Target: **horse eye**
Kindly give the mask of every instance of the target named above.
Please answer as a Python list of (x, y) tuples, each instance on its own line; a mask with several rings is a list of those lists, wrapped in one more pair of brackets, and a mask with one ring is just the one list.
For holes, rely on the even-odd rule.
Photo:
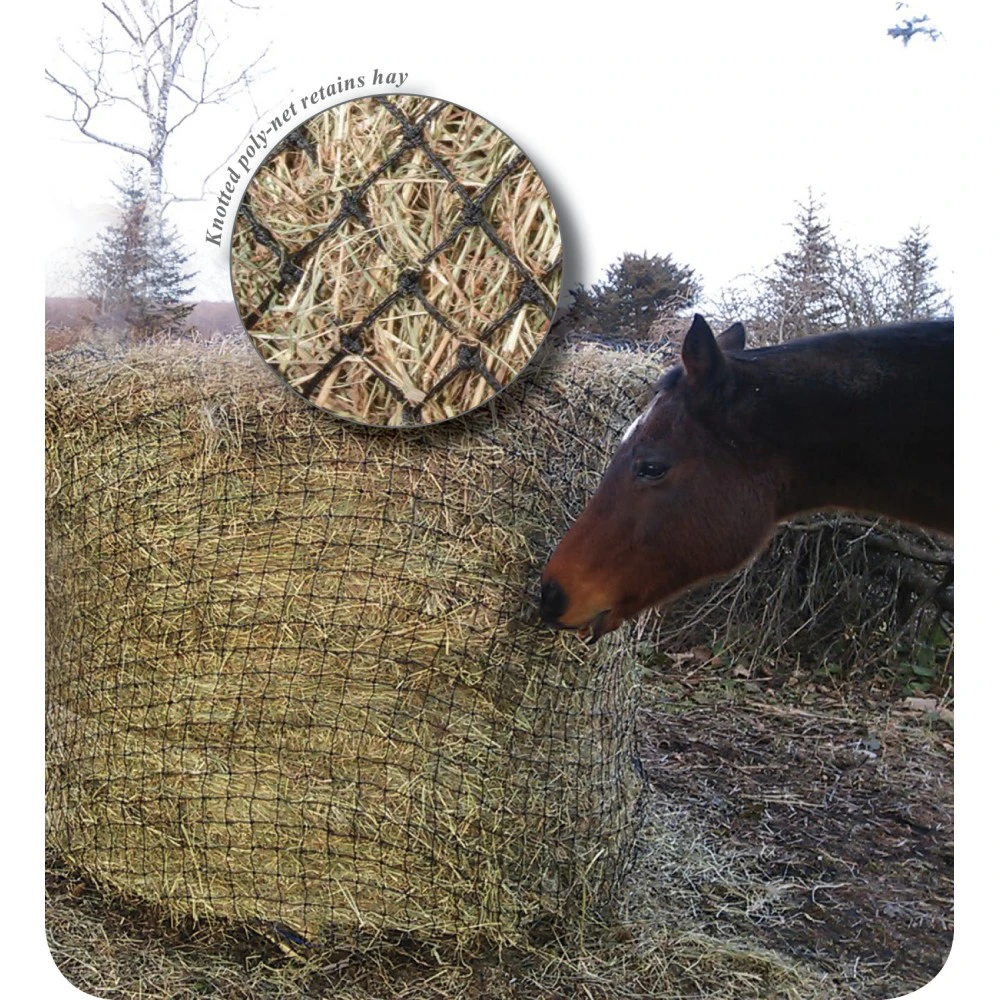
[(655, 481), (661, 479), (668, 472), (670, 468), (669, 464), (663, 462), (649, 461), (638, 461), (635, 467), (635, 477), (644, 481)]

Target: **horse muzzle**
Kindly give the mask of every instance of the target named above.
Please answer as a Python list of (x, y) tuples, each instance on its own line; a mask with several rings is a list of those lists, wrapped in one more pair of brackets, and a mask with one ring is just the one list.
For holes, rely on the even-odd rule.
[(547, 624), (559, 626), (561, 624), (559, 620), (566, 611), (569, 603), (567, 594), (561, 585), (554, 578), (542, 582), (539, 608), (541, 617)]
[(621, 626), (622, 618), (614, 613), (610, 608), (570, 615), (570, 601), (563, 587), (555, 579), (551, 578), (542, 584), (539, 608), (541, 619), (555, 628), (576, 630), (579, 636), (591, 644), (595, 643), (600, 637)]

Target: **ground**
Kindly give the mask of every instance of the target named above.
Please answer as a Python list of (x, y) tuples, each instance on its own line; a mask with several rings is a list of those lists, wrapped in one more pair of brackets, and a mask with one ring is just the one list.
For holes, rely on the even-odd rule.
[(917, 701), (887, 672), (835, 681), (796, 671), (777, 678), (735, 676), (732, 668), (705, 656), (661, 657), (646, 670), (639, 724), (640, 752), (649, 781), (646, 830), (618, 923), (585, 942), (576, 956), (545, 963), (536, 955), (512, 955), (453, 966), (425, 954), (371, 963), (335, 955), (303, 964), (247, 930), (222, 926), (165, 926), (151, 909), (104, 896), (84, 878), (52, 861), (47, 875), (49, 938), (56, 962), (73, 984), (97, 996), (113, 998), (210, 996), (236, 1000), (294, 997), (446, 998), (713, 997), (885, 998), (905, 995), (932, 979), (947, 958), (952, 928), (952, 729), (947, 693)]
[(831, 692), (809, 692), (807, 709), (802, 700), (752, 682), (742, 695), (716, 701), (708, 688), (688, 678), (689, 697), (703, 702), (694, 706), (682, 695), (666, 696), (663, 711), (646, 708), (641, 725), (646, 767), (654, 786), (663, 794), (684, 800), (731, 842), (758, 849), (761, 864), (777, 885), (791, 885), (792, 914), (783, 921), (757, 920), (757, 932), (771, 949), (820, 964), (860, 996), (888, 994), (864, 988), (862, 970), (884, 969), (887, 988), (904, 992), (930, 981), (944, 963), (951, 941), (953, 751), (950, 724), (908, 707), (912, 699), (872, 705)]

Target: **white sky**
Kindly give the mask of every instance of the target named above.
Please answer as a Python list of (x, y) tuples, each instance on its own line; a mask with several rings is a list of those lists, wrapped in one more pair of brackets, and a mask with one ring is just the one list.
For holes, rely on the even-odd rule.
[[(668, 253), (697, 270), (710, 294), (741, 274), (761, 269), (790, 244), (789, 222), (810, 188), (824, 201), (836, 235), (866, 244), (895, 244), (915, 222), (928, 224), (942, 284), (951, 287), (956, 245), (953, 195), (960, 168), (949, 142), (955, 100), (953, 47), (947, 37), (935, 43), (918, 37), (907, 48), (885, 34), (898, 17), (893, 0), (793, 3), (622, 3), (566, 16), (538, 3), (495, 3), (496, 15), (470, 15), (470, 4), (262, 3), (254, 14), (206, 2), (226, 40), (225, 66), (239, 66), (270, 42), (266, 73), (252, 89), (260, 114), (333, 79), (395, 70), (409, 73), (404, 90), (441, 97), (470, 108), (506, 130), (532, 158), (553, 191), (567, 246), (567, 283), (591, 282), (624, 251)], [(64, 275), (77, 247), (111, 219), (122, 155), (81, 139), (69, 125), (48, 121), (44, 130), (49, 293), (70, 292)], [(206, 174), (237, 151), (259, 117), (245, 100), (205, 111), (186, 124), (173, 141), (168, 178), (175, 194), (196, 195)], [(216, 199), (173, 208), (171, 217), (196, 253), (200, 298), (229, 298), (227, 255), (201, 241)], [(64, 4), (46, 51), (47, 65), (57, 65), (58, 39), (75, 52), (85, 23), (97, 27), (98, 2)], [(66, 113), (59, 90), (46, 84), (42, 96), (47, 114)], [(949, 5), (927, 0), (935, 24), (949, 35)]]

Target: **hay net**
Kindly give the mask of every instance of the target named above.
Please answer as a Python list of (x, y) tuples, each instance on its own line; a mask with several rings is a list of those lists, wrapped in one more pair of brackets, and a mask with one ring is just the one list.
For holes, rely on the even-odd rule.
[(336, 421), (276, 386), (246, 343), (225, 340), (209, 345), (170, 343), (99, 352), (76, 349), (49, 356), (47, 396), (47, 819), (50, 846), (105, 886), (166, 906), (173, 915), (232, 918), (259, 926), (301, 946), (456, 941), (459, 945), (521, 943), (537, 926), (569, 921), (608, 903), (633, 855), (642, 780), (635, 750), (636, 665), (625, 629), (593, 648), (539, 626), (534, 610), (541, 563), (596, 484), (614, 444), (661, 365), (636, 356), (607, 365), (607, 352), (590, 347), (555, 353), (507, 391), (495, 407), (439, 428), (375, 432)]
[(327, 410), (369, 425), (429, 424), (465, 413), (505, 387), (534, 355), (554, 313), (562, 276), (561, 242), (551, 199), (529, 159), (503, 132), (464, 108), (431, 98), (379, 96), (352, 101), (321, 113), (288, 135), (256, 173), (239, 207), (232, 243), (232, 282), (242, 321), (262, 356), (301, 394)]

